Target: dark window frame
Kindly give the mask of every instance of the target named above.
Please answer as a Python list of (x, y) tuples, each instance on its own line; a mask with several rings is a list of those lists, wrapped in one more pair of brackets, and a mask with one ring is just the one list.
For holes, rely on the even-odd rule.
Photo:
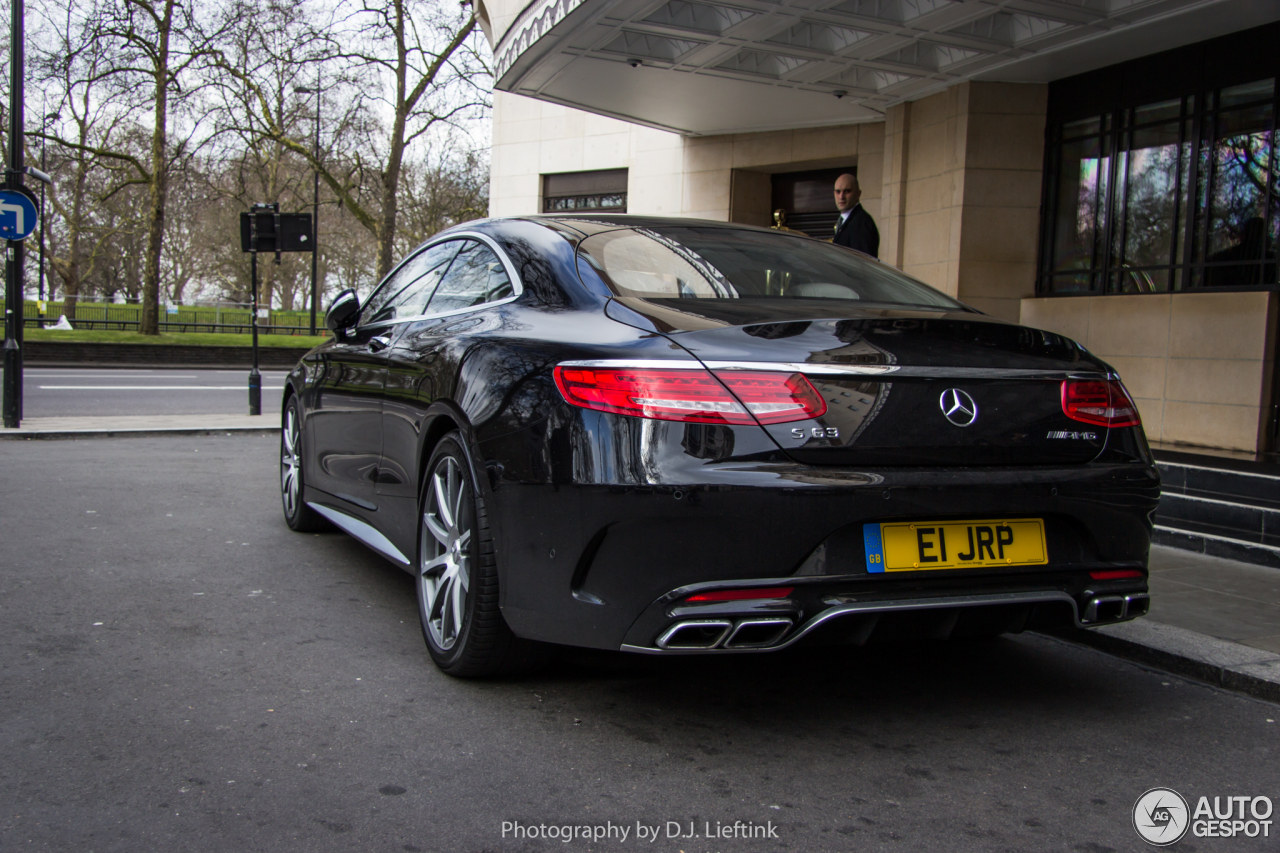
[(590, 211), (609, 213), (627, 213), (629, 169), (617, 169), (548, 174), (542, 175), (542, 212), (548, 214)]
[[(1217, 120), (1224, 112), (1245, 108), (1244, 104), (1221, 105), (1221, 90), (1268, 79), (1276, 81), (1270, 97), (1250, 103), (1271, 108), (1269, 127), (1258, 132), (1270, 135), (1270, 165), (1261, 194), (1266, 233), (1272, 236), (1280, 225), (1280, 85), (1280, 59), (1274, 50), (1262, 50), (1280, 38), (1280, 24), (1272, 24), (1102, 69), (1050, 84), (1036, 280), (1036, 296), (1110, 295), (1124, 293), (1278, 291), (1276, 250), (1244, 265), (1271, 280), (1258, 284), (1207, 285), (1205, 271), (1223, 267), (1210, 261), (1208, 222), (1212, 219), (1215, 194), (1212, 151), (1219, 142)], [(1178, 135), (1169, 255), (1166, 264), (1127, 266), (1130, 185), (1135, 131), (1169, 125), (1178, 122)], [(1066, 267), (1058, 268), (1059, 207), (1065, 142), (1092, 137), (1099, 141), (1099, 161), (1105, 160), (1106, 197), (1099, 197), (1089, 267), (1074, 276), (1088, 275), (1084, 288), (1055, 283), (1074, 274)], [(1136, 109), (1173, 100), (1180, 100), (1177, 118), (1159, 117), (1136, 125)], [(1150, 281), (1150, 275), (1167, 276), (1163, 286), (1149, 291), (1125, 289), (1125, 276), (1140, 288), (1139, 277)], [(1069, 125), (1097, 117), (1098, 133), (1066, 136)], [(1202, 164), (1212, 167), (1200, 187)]]

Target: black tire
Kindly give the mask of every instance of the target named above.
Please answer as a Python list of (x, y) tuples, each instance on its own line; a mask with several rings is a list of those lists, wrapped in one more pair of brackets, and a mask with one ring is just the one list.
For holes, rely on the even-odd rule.
[(548, 646), (515, 638), (499, 610), (498, 575), (485, 501), (477, 486), (476, 471), (469, 448), (456, 430), (439, 441), (424, 472), (419, 505), (419, 543), (415, 575), (415, 584), (422, 631), (429, 653), (438, 667), (449, 676), (468, 678), (528, 672), (544, 663), (549, 656)]
[(300, 408), (297, 397), (290, 397), (282, 418), (281, 441), (281, 469), (280, 474), (282, 505), (286, 522), (291, 529), (297, 532), (320, 532), (330, 529), (330, 523), (304, 502), (303, 453)]

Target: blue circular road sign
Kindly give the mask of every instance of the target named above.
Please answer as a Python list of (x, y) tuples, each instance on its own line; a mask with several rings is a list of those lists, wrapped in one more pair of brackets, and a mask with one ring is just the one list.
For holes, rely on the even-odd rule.
[(36, 205), (26, 194), (12, 190), (0, 190), (0, 239), (19, 241), (25, 239), (35, 230), (38, 219), (38, 213)]

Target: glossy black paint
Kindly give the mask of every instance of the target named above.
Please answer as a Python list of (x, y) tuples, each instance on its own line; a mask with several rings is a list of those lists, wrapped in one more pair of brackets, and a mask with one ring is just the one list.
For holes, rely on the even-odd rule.
[[(928, 596), (976, 590), (1065, 590), (1081, 604), (1095, 589), (1086, 572), (1102, 567), (1145, 568), (1159, 481), (1140, 429), (1092, 430), (1097, 436), (1062, 442), (1041, 437), (1055, 430), (1091, 431), (1062, 416), (1056, 380), (972, 376), (984, 369), (1106, 374), (1112, 370), (1067, 339), (995, 320), (979, 313), (855, 308), (829, 300), (617, 300), (576, 250), (583, 235), (632, 224), (661, 227), (667, 220), (597, 216), (589, 220), (515, 219), (472, 222), (437, 236), (482, 235), (502, 250), (520, 282), (517, 298), (467, 311), (350, 330), (308, 354), (290, 376), (286, 396), (298, 394), (304, 417), (306, 498), (372, 524), (412, 562), (416, 557), (422, 468), (442, 434), (458, 429), (488, 473), (480, 484), (494, 530), (503, 616), (519, 637), (601, 648), (648, 646), (671, 621), (676, 590), (782, 579), (800, 589), (790, 607), (808, 619), (829, 595)], [(675, 423), (616, 415), (570, 407), (556, 390), (551, 371), (561, 361), (603, 359), (687, 362), (695, 358), (710, 362), (761, 361), (821, 365), (889, 366), (903, 374), (811, 377), (830, 406), (823, 418), (768, 428)], [(1052, 562), (1043, 569), (924, 572), (888, 577), (866, 573), (860, 526), (873, 520), (1044, 517)], [(954, 386), (970, 392), (988, 417), (978, 429), (958, 430), (941, 417), (937, 394)], [(927, 374), (950, 367), (970, 369), (965, 379)], [(1145, 591), (1145, 577), (1119, 585), (1125, 591)], [(839, 438), (813, 437), (814, 428), (838, 430)]]

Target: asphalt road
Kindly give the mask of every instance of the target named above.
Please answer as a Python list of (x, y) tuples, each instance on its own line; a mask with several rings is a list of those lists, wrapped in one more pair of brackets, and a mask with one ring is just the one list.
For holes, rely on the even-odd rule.
[[(1279, 795), (1280, 709), (1036, 635), (977, 642), (834, 650), (805, 656), (664, 660), (575, 652), (534, 678), (483, 682), (454, 681), (434, 670), (422, 644), (408, 576), (341, 534), (297, 535), (285, 528), (278, 509), (275, 440), (264, 436), (0, 442), (0, 518), (0, 850), (117, 851), (686, 851), (1134, 851), (1147, 849), (1131, 827), (1132, 804), (1148, 788), (1167, 785), (1187, 796)], [(512, 837), (513, 825), (615, 827), (629, 836), (590, 843)], [(666, 830), (738, 822), (774, 829), (777, 839), (669, 838)], [(1265, 839), (1185, 839), (1182, 851), (1275, 850), (1274, 836)], [(659, 827), (657, 842), (636, 840), (636, 823)]]
[[(248, 414), (248, 370), (206, 370), (59, 368), (26, 367), (24, 371), (23, 418), (131, 415)], [(262, 412), (278, 412), (286, 371), (262, 371)]]

